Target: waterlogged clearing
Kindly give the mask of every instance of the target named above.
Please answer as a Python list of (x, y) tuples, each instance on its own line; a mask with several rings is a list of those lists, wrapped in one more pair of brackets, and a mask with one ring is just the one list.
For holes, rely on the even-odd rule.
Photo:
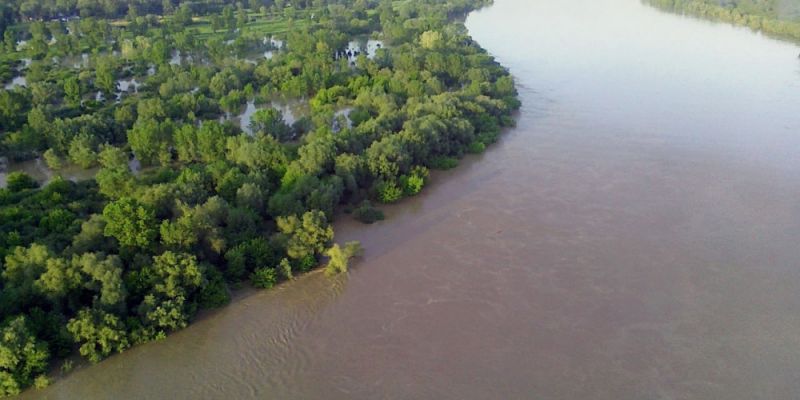
[(308, 105), (306, 101), (300, 100), (287, 101), (277, 100), (273, 100), (265, 105), (256, 105), (254, 101), (248, 101), (244, 111), (240, 114), (232, 119), (244, 132), (250, 135), (254, 133), (251, 127), (251, 118), (259, 109), (272, 108), (278, 110), (281, 114), (286, 125), (291, 126), (301, 117), (308, 114)]
[(27, 86), (27, 81), (26, 77), (22, 76), (17, 76), (10, 80), (12, 81), (8, 83), (3, 87), (7, 90), (12, 90), (16, 87), (23, 86)]
[[(44, 186), (58, 176), (69, 181), (77, 182), (85, 180), (93, 179), (99, 170), (97, 167), (85, 169), (75, 165), (67, 165), (57, 171), (52, 171), (41, 158), (34, 159), (10, 164), (6, 161), (0, 162), (0, 188), (6, 187), (8, 174), (14, 172), (24, 172)], [(136, 158), (132, 158), (129, 162), (129, 168), (132, 173), (137, 174), (140, 172), (141, 164)]]

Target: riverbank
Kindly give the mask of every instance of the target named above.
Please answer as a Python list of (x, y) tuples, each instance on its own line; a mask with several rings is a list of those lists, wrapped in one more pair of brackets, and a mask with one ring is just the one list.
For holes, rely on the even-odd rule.
[(702, 0), (642, 0), (643, 3), (667, 11), (721, 22), (725, 22), (740, 26), (748, 27), (754, 31), (763, 33), (778, 38), (795, 42), (800, 42), (800, 21), (779, 19), (768, 15), (759, 15), (734, 7), (725, 7)]

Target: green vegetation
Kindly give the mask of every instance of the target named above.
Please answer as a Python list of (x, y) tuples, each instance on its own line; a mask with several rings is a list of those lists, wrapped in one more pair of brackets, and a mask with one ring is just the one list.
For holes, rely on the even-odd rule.
[(778, 37), (795, 41), (800, 41), (800, 5), (792, 5), (792, 1), (778, 0), (743, 0), (739, 1), (721, 0), (642, 0), (643, 2), (665, 10), (749, 27), (754, 30)]
[(362, 252), (362, 250), (359, 242), (349, 242), (345, 244), (344, 248), (342, 248), (337, 244), (335, 244), (325, 252), (325, 255), (329, 257), (329, 260), (325, 270), (327, 274), (332, 275), (345, 272), (348, 270), (349, 261), (353, 258), (359, 256)]
[(372, 206), (372, 204), (366, 199), (360, 206), (353, 211), (353, 216), (359, 221), (366, 224), (370, 224), (374, 223), (378, 221), (384, 220), (385, 217), (382, 211)]
[[(200, 309), (227, 304), (230, 288), (249, 280), (255, 287), (268, 288), (317, 266), (327, 258), (327, 273), (343, 273), (361, 248), (355, 242), (336, 246), (331, 223), (339, 207), (355, 208), (355, 217), (369, 224), (384, 217), (369, 201), (389, 203), (420, 193), (427, 182), (430, 168), (453, 168), (465, 153), (481, 151), (495, 141), (519, 104), (514, 84), (507, 71), (470, 39), (458, 18), (488, 0), (302, 0), (292, 1), (252, 0), (237, 4), (207, 0), (181, 2), (174, 0), (92, 0), (72, 1), (12, 0), (0, 4), (0, 78), (6, 83), (21, 73), (27, 84), (0, 91), (0, 156), (12, 162), (38, 158), (56, 172), (78, 167), (97, 171), (93, 180), (75, 182), (57, 177), (43, 184), (22, 173), (10, 173), (0, 196), (0, 395), (12, 395), (31, 385), (47, 385), (46, 369), (58, 365), (69, 371), (72, 364), (61, 360), (76, 352), (93, 362), (187, 326)], [(284, 113), (269, 106), (276, 100), (305, 103), (308, 109), (288, 124)], [(256, 108), (245, 133), (234, 118), (248, 103)], [(354, 52), (350, 40), (380, 40)]]

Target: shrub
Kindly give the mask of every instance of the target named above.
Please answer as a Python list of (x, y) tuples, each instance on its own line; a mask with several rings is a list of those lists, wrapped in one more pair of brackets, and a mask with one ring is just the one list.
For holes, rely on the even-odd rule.
[(47, 166), (52, 170), (58, 170), (62, 168), (63, 164), (61, 159), (56, 152), (52, 149), (48, 149), (48, 150), (44, 152), (43, 157)]
[(298, 262), (297, 269), (302, 272), (307, 272), (314, 268), (317, 264), (317, 258), (313, 255), (309, 254), (301, 258)]
[(8, 173), (7, 178), (7, 188), (12, 192), (19, 192), (26, 189), (33, 189), (38, 187), (38, 183), (31, 177), (25, 173), (18, 171)]
[(482, 153), (486, 149), (486, 145), (480, 141), (472, 141), (474, 142), (470, 143), (467, 150), (469, 153), (476, 154)]
[(206, 283), (200, 290), (198, 297), (199, 304), (204, 308), (213, 308), (222, 306), (226, 304), (230, 301), (230, 296), (222, 274), (215, 268), (211, 267), (206, 270)]
[(454, 168), (458, 165), (458, 161), (456, 158), (441, 156), (433, 158), (430, 162), (430, 167), (434, 169), (446, 170)]
[(353, 215), (355, 219), (363, 223), (367, 224), (371, 224), (378, 221), (384, 220), (385, 217), (382, 211), (372, 206), (371, 202), (365, 201), (357, 208), (353, 211)]
[(50, 382), (46, 375), (40, 375), (35, 378), (35, 379), (33, 384), (35, 388), (40, 389), (42, 389), (46, 387), (50, 384)]
[(72, 370), (74, 366), (74, 362), (72, 360), (68, 359), (64, 361), (61, 367), (61, 368), (62, 373), (68, 373)]
[(337, 244), (335, 244), (326, 251), (326, 255), (330, 258), (325, 270), (326, 274), (333, 275), (340, 273), (347, 272), (350, 259), (361, 255), (362, 251), (360, 242), (356, 241), (345, 243), (344, 249)]
[(290, 280), (294, 278), (293, 277), (292, 267), (288, 259), (287, 258), (283, 258), (280, 263), (279, 266), (279, 271), (282, 278), (286, 280)]
[(401, 199), (403, 195), (403, 191), (399, 188), (395, 182), (382, 181), (377, 185), (376, 189), (378, 194), (378, 198), (381, 202), (386, 203), (392, 203), (397, 201)]
[(252, 282), (255, 287), (265, 289), (272, 288), (277, 282), (277, 273), (275, 269), (269, 268), (257, 268), (253, 274), (251, 278)]

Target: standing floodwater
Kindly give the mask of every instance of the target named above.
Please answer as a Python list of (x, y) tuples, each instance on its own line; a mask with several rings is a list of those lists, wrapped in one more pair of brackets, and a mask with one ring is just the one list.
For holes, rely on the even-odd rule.
[(250, 295), (161, 342), (141, 346), (74, 373), (43, 391), (26, 393), (25, 398), (78, 399), (632, 399), (800, 399), (800, 67), (797, 46), (768, 39), (747, 30), (663, 13), (630, 0), (496, 0), (496, 6), (471, 15), (467, 24), (475, 39), (501, 60), (516, 77), (524, 104), (517, 126), (483, 156), (465, 161), (459, 169), (440, 176), (424, 194), (387, 210), (387, 221), (367, 227), (344, 221), (337, 225), (338, 240), (360, 239), (367, 255), (347, 276), (330, 279), (316, 273), (274, 290)]

